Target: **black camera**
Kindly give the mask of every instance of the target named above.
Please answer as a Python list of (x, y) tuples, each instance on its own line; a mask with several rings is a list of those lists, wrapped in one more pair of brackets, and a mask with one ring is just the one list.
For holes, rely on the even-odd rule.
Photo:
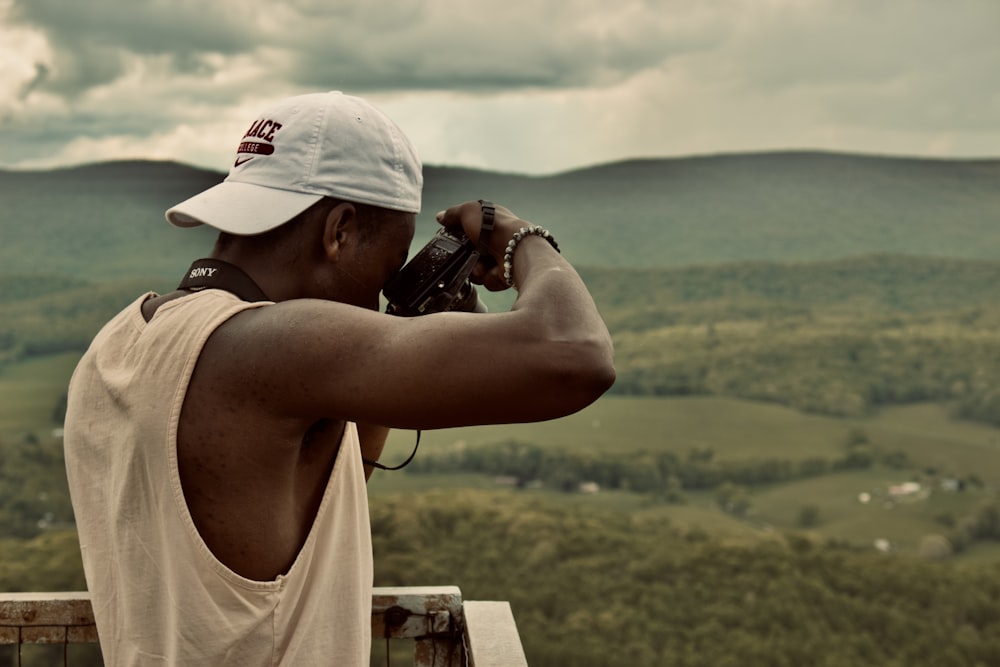
[(383, 294), (388, 302), (386, 313), (403, 316), (415, 316), (448, 311), (473, 312), (487, 312), (486, 307), (480, 302), (475, 287), (469, 282), (469, 276), (480, 256), (476, 246), (464, 234), (460, 228), (441, 228), (431, 239), (383, 288)]

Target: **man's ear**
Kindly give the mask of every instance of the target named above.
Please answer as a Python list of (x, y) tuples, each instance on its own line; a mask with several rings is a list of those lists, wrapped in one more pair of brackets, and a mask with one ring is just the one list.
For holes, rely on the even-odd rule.
[(344, 248), (354, 241), (357, 233), (357, 212), (353, 204), (343, 201), (330, 210), (324, 221), (322, 240), (323, 248), (326, 257), (329, 261), (336, 262)]

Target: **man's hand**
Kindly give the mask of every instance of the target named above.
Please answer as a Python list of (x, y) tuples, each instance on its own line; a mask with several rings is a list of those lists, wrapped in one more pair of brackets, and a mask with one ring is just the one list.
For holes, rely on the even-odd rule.
[[(495, 223), (489, 246), (490, 256), (481, 258), (474, 268), (470, 278), (471, 282), (482, 285), (490, 291), (501, 291), (509, 288), (503, 277), (503, 259), (507, 244), (515, 232), (531, 223), (517, 217), (512, 211), (501, 205), (495, 205), (494, 219)], [(445, 227), (453, 227), (460, 226), (467, 237), (474, 243), (478, 243), (483, 219), (481, 204), (477, 201), (469, 201), (439, 212), (436, 217), (437, 221)]]

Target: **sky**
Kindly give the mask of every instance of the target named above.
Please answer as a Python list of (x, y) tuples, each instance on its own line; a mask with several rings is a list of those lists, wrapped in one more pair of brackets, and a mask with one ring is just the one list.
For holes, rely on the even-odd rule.
[(1000, 0), (401, 0), (379, 3), (361, 0), (0, 0), (0, 168), (43, 168), (128, 158), (172, 160), (225, 172), (246, 129), (259, 112), (283, 96), (333, 89), (365, 97), (390, 115), (411, 138), (425, 164), (462, 166), (528, 174), (548, 174), (625, 159), (804, 149), (937, 158), (1000, 158)]

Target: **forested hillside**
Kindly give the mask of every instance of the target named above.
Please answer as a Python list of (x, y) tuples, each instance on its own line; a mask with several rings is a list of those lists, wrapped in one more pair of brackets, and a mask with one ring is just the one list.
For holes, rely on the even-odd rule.
[[(934, 665), (944, 667), (988, 666), (1000, 663), (1000, 572), (995, 564), (971, 564), (887, 555), (817, 538), (807, 531), (723, 537), (709, 531), (673, 524), (665, 506), (652, 504), (634, 513), (557, 501), (541, 492), (447, 490), (376, 495), (371, 503), (376, 586), (458, 585), (465, 599), (510, 601), (528, 659), (532, 666), (627, 667), (662, 665), (757, 667), (825, 665), (832, 667)], [(75, 534), (64, 525), (26, 527), (30, 540), (0, 539), (0, 591), (79, 590), (84, 584)], [(47, 463), (22, 459), (17, 462), (0, 461), (0, 473), (7, 482), (15, 472), (45, 480)], [(62, 665), (61, 650), (34, 653), (25, 665)], [(64, 520), (64, 495), (51, 504), (50, 520)], [(97, 664), (92, 652), (85, 653), (70, 664)], [(28, 444), (0, 443), (26, 452)], [(59, 453), (43, 443), (44, 457)], [(12, 515), (2, 517), (5, 529)]]
[[(623, 162), (544, 177), (530, 177), (426, 165), (424, 205), (418, 221), (418, 244), (433, 232), (435, 211), (467, 199), (490, 198), (555, 231), (565, 254), (576, 264), (601, 268), (653, 268), (747, 260), (803, 261), (882, 253), (972, 258), (1000, 258), (1000, 161), (922, 160), (806, 152), (715, 156)], [(208, 252), (213, 235), (205, 230), (175, 230), (162, 219), (165, 208), (221, 180), (224, 175), (170, 163), (118, 162), (47, 172), (0, 172), (0, 234), (0, 264), (5, 272), (61, 274), (97, 279), (132, 276), (173, 277), (194, 257)]]
[(452, 491), (376, 499), (372, 511), (377, 584), (398, 585), (414, 581), (459, 585), (467, 599), (509, 599), (531, 666), (620, 667), (675, 665), (690, 667), (911, 666), (968, 667), (1000, 664), (1000, 574), (996, 565), (962, 566), (898, 557), (818, 543), (806, 534), (758, 538), (719, 540), (702, 531), (677, 529), (656, 510), (626, 516), (612, 511), (563, 509), (512, 494)]
[(171, 163), (143, 162), (114, 162), (69, 169), (40, 172), (0, 172), (0, 199), (4, 204), (0, 212), (0, 272), (27, 275), (62, 275), (101, 281), (133, 277), (163, 277), (179, 275), (193, 259), (206, 254), (214, 237), (207, 229), (183, 230), (172, 228), (163, 217), (166, 208), (221, 180), (222, 175)]
[(588, 271), (583, 272), (614, 335), (618, 378), (614, 391), (621, 393), (665, 395), (712, 394), (776, 402), (803, 410), (845, 416), (860, 416), (877, 406), (931, 400), (953, 402), (958, 415), (1000, 424), (1000, 290), (1000, 262), (877, 255), (843, 260), (803, 263), (740, 263), (659, 271)]
[[(370, 485), (377, 585), (460, 585), (466, 598), (510, 600), (531, 665), (620, 666), (650, 665), (986, 666), (999, 664), (1000, 430), (1000, 358), (1000, 161), (939, 161), (812, 153), (784, 153), (623, 162), (541, 178), (429, 166), (415, 247), (432, 233), (434, 212), (461, 199), (492, 198), (551, 228), (591, 290), (614, 338), (618, 376), (612, 395), (578, 414), (550, 423), (427, 433), (417, 459), (405, 473), (376, 474)], [(145, 292), (171, 290), (190, 261), (212, 247), (212, 231), (171, 229), (162, 210), (221, 179), (223, 175), (170, 163), (126, 162), (47, 172), (0, 172), (0, 538), (0, 590), (81, 589), (84, 585), (63, 467), (60, 433), (66, 382), (78, 356), (108, 317)], [(62, 664), (62, 651), (42, 652), (23, 664)], [(483, 295), (495, 311), (513, 297)], [(92, 651), (71, 664), (97, 664)], [(403, 452), (391, 437), (387, 458)], [(903, 482), (919, 494), (897, 496)]]
[[(864, 415), (877, 406), (931, 400), (952, 402), (958, 415), (1000, 424), (1000, 301), (1000, 261), (944, 259), (875, 255), (841, 260), (802, 263), (748, 262), (654, 270), (585, 269), (581, 270), (614, 336), (618, 379), (613, 391), (620, 394), (733, 396), (780, 403), (811, 412), (847, 416)], [(147, 290), (166, 291), (174, 286), (169, 279), (93, 282), (57, 276), (0, 275), (0, 365), (35, 355), (83, 350), (100, 327), (115, 312)]]

